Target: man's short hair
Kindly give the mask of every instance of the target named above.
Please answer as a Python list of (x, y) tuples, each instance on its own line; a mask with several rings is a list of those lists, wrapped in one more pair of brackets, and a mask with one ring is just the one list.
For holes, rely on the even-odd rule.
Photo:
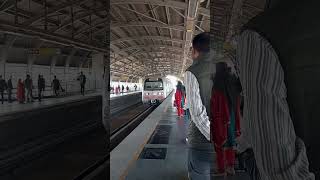
[(201, 33), (197, 35), (193, 38), (192, 45), (194, 49), (201, 53), (205, 53), (209, 52), (210, 48), (210, 34), (208, 32), (205, 32)]

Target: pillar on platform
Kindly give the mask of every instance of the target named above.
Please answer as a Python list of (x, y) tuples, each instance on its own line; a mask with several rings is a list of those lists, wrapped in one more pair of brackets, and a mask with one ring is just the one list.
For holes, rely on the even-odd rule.
[(5, 71), (6, 67), (5, 69), (6, 63), (6, 61), (1, 59), (0, 62), (0, 75), (2, 75), (5, 79), (5, 75), (6, 69)]
[(53, 56), (51, 60), (50, 69), (50, 81), (51, 83), (55, 75), (55, 68), (57, 61), (58, 56), (57, 58), (57, 56)]
[[(94, 82), (94, 85), (95, 89), (102, 89), (103, 83), (104, 65), (104, 61), (105, 57), (103, 53), (94, 53), (92, 56), (92, 74)], [(108, 79), (107, 79), (109, 82), (109, 73), (106, 74), (108, 74)]]
[(8, 52), (4, 50), (6, 49), (2, 49), (0, 57), (0, 75), (4, 76), (2, 77), (5, 78), (6, 70), (7, 53)]
[(32, 79), (33, 76), (32, 75), (33, 70), (32, 72), (32, 69), (33, 65), (38, 56), (39, 55), (34, 54), (30, 54), (28, 57), (27, 64), (27, 68), (26, 73), (30, 75)]
[(138, 89), (143, 90), (144, 80), (143, 78), (139, 78), (139, 80), (138, 80), (140, 88)]
[[(113, 76), (113, 74), (110, 74), (110, 62), (109, 55), (105, 56), (107, 57), (102, 56), (104, 57), (103, 60), (101, 67), (103, 74), (103, 80), (102, 82), (103, 86), (102, 90), (103, 104), (103, 109), (102, 113), (103, 121), (104, 126), (107, 132), (108, 135), (110, 131), (110, 95), (109, 86), (112, 80)], [(100, 56), (96, 57), (96, 58), (101, 60), (101, 58)], [(99, 64), (98, 61), (96, 65), (98, 65)]]

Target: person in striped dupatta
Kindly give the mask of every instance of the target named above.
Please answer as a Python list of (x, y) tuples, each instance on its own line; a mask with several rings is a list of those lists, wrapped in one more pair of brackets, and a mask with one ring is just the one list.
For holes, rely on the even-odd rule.
[[(302, 27), (295, 24), (298, 23), (305, 23), (306, 19), (298, 18), (296, 14), (302, 15), (310, 12), (301, 10), (310, 2), (306, 3), (302, 1), (295, 1), (300, 6), (292, 6), (293, 1), (285, 0), (284, 2), (280, 3), (275, 1), (271, 1), (266, 4), (277, 7), (279, 3), (283, 5), (282, 11), (269, 11), (250, 21), (249, 25), (245, 25), (237, 41), (237, 48), (236, 63), (238, 67), (244, 96), (244, 108), (243, 121), (241, 125), (242, 129), (242, 141), (239, 146), (243, 146), (245, 141), (247, 147), (251, 147), (254, 154), (258, 171), (258, 177), (253, 177), (253, 179), (266, 180), (315, 180), (315, 175), (309, 171), (309, 163), (304, 142), (296, 134), (291, 115), (287, 99), (288, 91), (286, 81), (287, 69), (283, 68), (285, 63), (289, 63), (296, 59), (297, 52), (287, 50), (288, 45), (300, 45), (291, 42), (283, 46), (283, 43), (288, 41), (284, 35), (291, 35), (286, 28), (282, 29), (277, 26), (290, 27)], [(298, 33), (291, 40), (300, 40), (306, 37), (296, 37), (302, 35)], [(319, 21), (314, 18), (313, 25), (317, 25)], [(284, 64), (279, 63), (282, 60), (286, 60)], [(285, 22), (289, 26), (283, 26)], [(297, 32), (293, 29), (289, 30), (293, 32)], [(294, 11), (297, 7), (299, 12)], [(312, 58), (312, 55), (307, 56)]]

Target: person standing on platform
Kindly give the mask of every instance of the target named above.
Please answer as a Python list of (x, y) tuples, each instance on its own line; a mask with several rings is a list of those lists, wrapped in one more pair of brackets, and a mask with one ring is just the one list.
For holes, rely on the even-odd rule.
[(79, 78), (81, 90), (80, 90), (82, 95), (84, 96), (85, 92), (86, 77), (83, 73), (84, 72), (81, 72)]
[(4, 102), (4, 92), (7, 88), (7, 83), (6, 82), (2, 77), (2, 75), (0, 75), (0, 87), (1, 101), (2, 105)]
[(11, 103), (12, 103), (12, 93), (13, 87), (12, 80), (12, 76), (10, 76), (7, 82), (7, 86), (8, 98), (8, 102)]
[(135, 91), (137, 91), (137, 85), (136, 84), (134, 85)]
[(192, 54), (193, 64), (186, 70), (185, 77), (185, 83), (187, 102), (187, 106), (189, 110), (191, 119), (189, 126), (187, 139), (188, 145), (188, 176), (192, 179), (210, 180), (213, 175), (211, 170), (214, 166), (214, 147), (210, 141), (210, 100), (212, 87), (213, 83), (212, 80), (215, 70), (215, 65), (213, 61), (213, 54), (210, 48), (210, 33), (204, 32), (195, 36), (192, 42)]
[[(243, 131), (242, 130), (243, 142), (238, 145), (252, 148), (260, 178), (264, 180), (310, 180), (319, 179), (320, 175), (319, 169), (320, 165), (319, 120), (318, 113), (320, 109), (319, 93), (320, 87), (318, 83), (320, 79), (318, 61), (320, 53), (318, 48), (320, 24), (319, 0), (302, 1), (298, 0), (266, 0), (266, 10), (250, 20), (242, 29), (237, 41), (236, 61), (244, 94)], [(313, 172), (317, 174), (315, 179)]]
[(54, 80), (52, 81), (52, 85), (54, 92), (55, 96), (59, 96), (60, 84), (59, 80), (55, 77), (57, 76), (54, 76)]
[(29, 74), (28, 74), (25, 80), (24, 85), (25, 83), (25, 88), (27, 91), (27, 102), (33, 102), (33, 96), (32, 92), (33, 86), (33, 82)]
[(125, 89), (124, 85), (122, 85), (122, 93), (124, 93), (124, 89)]
[(183, 112), (183, 114), (185, 114), (185, 110), (184, 112), (186, 101), (186, 94), (185, 87), (182, 83), (181, 93), (182, 91), (182, 98), (181, 105)]
[(45, 80), (42, 75), (39, 74), (38, 79), (38, 99), (40, 103), (43, 95), (43, 93), (45, 89)]
[(184, 112), (183, 113), (183, 108), (182, 106), (183, 102), (182, 102), (184, 98), (183, 97), (184, 95), (182, 91), (183, 91), (182, 88), (183, 88), (182, 85), (181, 81), (178, 81), (178, 83), (176, 87), (175, 98), (175, 105), (177, 109), (177, 113), (179, 117), (183, 116)]
[(115, 94), (117, 95), (119, 92), (118, 86), (116, 86), (115, 89)]
[(129, 90), (130, 90), (128, 85), (127, 84), (126, 91), (129, 92)]
[(223, 62), (216, 63), (216, 72), (215, 76), (213, 80), (213, 90), (211, 100), (211, 109), (212, 121), (210, 125), (212, 132), (211, 134), (217, 156), (217, 160), (218, 174), (225, 175), (234, 175), (235, 173), (234, 167), (235, 163), (235, 156), (236, 138), (240, 136), (240, 92), (237, 92), (236, 85), (230, 73), (227, 68), (227, 64)]
[(25, 99), (25, 88), (23, 83), (21, 79), (18, 80), (17, 89), (17, 99), (20, 104), (24, 103)]

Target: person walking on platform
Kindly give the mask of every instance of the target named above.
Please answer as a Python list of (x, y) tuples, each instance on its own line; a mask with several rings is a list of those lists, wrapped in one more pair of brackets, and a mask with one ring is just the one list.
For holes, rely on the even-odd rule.
[(179, 117), (183, 116), (184, 112), (183, 109), (182, 105), (183, 106), (184, 95), (182, 91), (183, 91), (183, 89), (181, 81), (178, 81), (178, 83), (176, 87), (175, 98), (175, 105), (177, 109), (177, 113)]
[(81, 72), (79, 78), (81, 90), (80, 90), (82, 95), (84, 96), (85, 92), (86, 77), (83, 73), (84, 72)]
[(25, 80), (24, 85), (25, 83), (25, 88), (27, 91), (27, 102), (33, 102), (33, 96), (32, 92), (33, 86), (33, 82), (29, 74), (28, 74)]
[(119, 93), (119, 89), (117, 85), (115, 88), (115, 94), (117, 95)]
[(213, 90), (211, 100), (211, 109), (212, 121), (210, 125), (212, 132), (211, 134), (217, 156), (217, 160), (218, 174), (225, 175), (234, 175), (235, 173), (234, 167), (235, 163), (235, 156), (236, 138), (240, 136), (240, 92), (237, 92), (237, 88), (234, 80), (230, 73), (227, 69), (227, 64), (223, 62), (216, 63), (216, 72), (215, 76), (213, 80)]
[(7, 82), (7, 86), (8, 98), (8, 102), (11, 103), (12, 103), (12, 93), (13, 87), (12, 80), (12, 76), (10, 76)]
[(183, 112), (184, 116), (186, 113), (187, 112), (183, 109), (185, 109), (186, 101), (186, 92), (185, 87), (182, 83), (181, 93), (182, 91), (182, 98), (181, 105)]
[(124, 89), (125, 89), (124, 85), (122, 85), (122, 93), (124, 93)]
[(61, 85), (60, 86), (60, 81), (55, 77), (57, 76), (54, 76), (54, 80), (52, 81), (52, 85), (54, 92), (55, 96), (59, 96), (60, 87)]
[(7, 88), (7, 83), (6, 82), (2, 77), (2, 75), (0, 75), (0, 87), (1, 101), (2, 105), (4, 102), (4, 92)]
[(18, 80), (17, 89), (17, 99), (20, 104), (24, 103), (25, 99), (25, 88), (23, 83), (21, 79)]
[(126, 91), (129, 92), (130, 90), (128, 84), (126, 87)]
[(38, 79), (38, 99), (40, 103), (43, 95), (43, 93), (45, 89), (45, 80), (42, 75), (39, 74)]
[(239, 72), (241, 84), (244, 89), (244, 106), (242, 130), (243, 141), (239, 141), (240, 146), (252, 148), (259, 174), (259, 179), (266, 180), (314, 180), (316, 175), (316, 179), (320, 179), (320, 163), (319, 118), (317, 114), (320, 110), (319, 92), (320, 70), (318, 65), (319, 55), (319, 49), (317, 45), (320, 40), (319, 32), (320, 28), (320, 21), (319, 0), (302, 1), (298, 0), (266, 0), (267, 6), (266, 10), (248, 22), (242, 29), (237, 41), (236, 62)]
[(188, 143), (188, 175), (190, 179), (203, 179), (209, 180), (214, 175), (211, 171), (214, 166), (214, 147), (210, 141), (210, 101), (212, 86), (212, 77), (214, 76), (215, 68), (213, 60), (213, 54), (210, 50), (210, 37), (209, 33), (205, 32), (195, 36), (192, 42), (192, 54), (193, 64), (186, 70), (185, 77), (185, 85), (187, 101), (187, 106), (189, 109), (191, 120), (189, 125), (187, 141)]
[(137, 85), (136, 84), (134, 85), (135, 91), (137, 91)]

